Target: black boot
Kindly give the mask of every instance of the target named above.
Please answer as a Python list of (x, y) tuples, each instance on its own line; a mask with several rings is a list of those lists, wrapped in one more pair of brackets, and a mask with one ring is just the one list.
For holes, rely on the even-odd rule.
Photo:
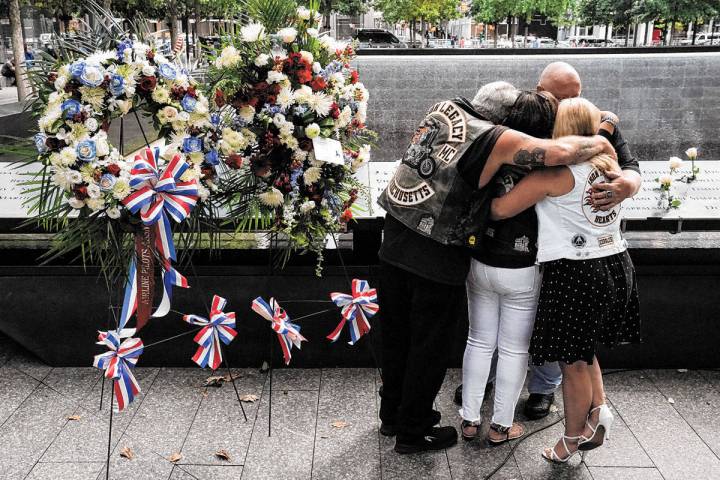
[(554, 401), (554, 393), (548, 394), (541, 394), (531, 393), (524, 407), (524, 413), (527, 418), (531, 420), (538, 420), (547, 416)]
[(432, 427), (425, 432), (422, 436), (414, 437), (398, 437), (394, 449), (396, 453), (403, 454), (418, 453), (423, 451), (440, 450), (451, 447), (457, 443), (457, 432), (455, 428), (451, 426), (443, 427)]
[[(463, 385), (461, 384), (455, 389), (453, 400), (456, 405), (461, 406), (462, 404), (462, 389)], [(485, 398), (488, 398), (493, 388), (493, 382), (488, 382), (486, 386), (485, 393)]]

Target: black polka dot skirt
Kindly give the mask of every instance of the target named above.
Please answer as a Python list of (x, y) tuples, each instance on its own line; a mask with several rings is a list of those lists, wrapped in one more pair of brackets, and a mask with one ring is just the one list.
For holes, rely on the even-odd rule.
[(637, 343), (641, 340), (640, 327), (639, 302), (635, 271), (629, 253), (625, 252), (607, 257), (584, 260), (574, 260), (562, 259), (545, 263), (540, 296), (530, 351), (533, 363), (539, 365), (545, 362), (559, 361), (569, 363), (580, 360), (592, 363), (597, 343), (610, 347), (626, 343)]

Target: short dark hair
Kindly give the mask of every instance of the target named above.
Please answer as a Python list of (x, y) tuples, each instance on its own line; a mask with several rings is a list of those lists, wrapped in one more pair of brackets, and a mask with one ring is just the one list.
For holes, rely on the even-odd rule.
[(504, 121), (503, 125), (526, 134), (539, 138), (551, 138), (558, 104), (557, 99), (550, 92), (521, 91), (510, 112)]

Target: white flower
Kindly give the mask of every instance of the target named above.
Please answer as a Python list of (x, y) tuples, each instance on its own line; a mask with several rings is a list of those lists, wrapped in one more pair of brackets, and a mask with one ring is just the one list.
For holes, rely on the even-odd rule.
[(339, 116), (335, 121), (336, 128), (341, 129), (349, 125), (352, 119), (352, 111), (349, 106), (345, 106), (342, 110)]
[(71, 147), (64, 147), (60, 152), (61, 164), (65, 166), (69, 166), (75, 164), (77, 159), (77, 155), (75, 149)]
[(334, 83), (334, 84), (342, 86), (344, 85), (346, 81), (345, 77), (342, 72), (336, 72), (332, 74), (331, 74), (329, 78), (330, 82)]
[(308, 155), (308, 152), (299, 149), (294, 152), (293, 153), (292, 157), (294, 161), (303, 162), (307, 159)]
[(148, 76), (148, 77), (156, 75), (155, 74), (155, 68), (148, 63), (144, 63), (142, 67), (141, 71), (144, 76)]
[(267, 54), (263, 53), (261, 54), (260, 54), (255, 58), (254, 63), (257, 67), (262, 67), (267, 65), (269, 60), (270, 60), (270, 56)]
[(239, 110), (238, 114), (241, 119), (246, 123), (250, 123), (253, 121), (255, 113), (255, 108), (250, 105), (245, 105)]
[(285, 87), (281, 89), (276, 98), (276, 103), (285, 111), (289, 107), (295, 102), (293, 91), (290, 87)]
[(102, 192), (100, 188), (97, 184), (93, 183), (90, 183), (87, 188), (87, 192), (88, 196), (92, 199), (97, 199), (101, 197), (102, 196)]
[(299, 209), (302, 214), (303, 214), (307, 213), (311, 211), (316, 208), (316, 203), (313, 201), (307, 201), (302, 204), (301, 204)]
[(308, 103), (312, 97), (313, 93), (311, 88), (306, 85), (303, 85), (294, 92), (294, 97), (297, 103)]
[(298, 53), (300, 53), (302, 59), (303, 59), (310, 64), (314, 63), (314, 58), (312, 53), (304, 50), (302, 50)]
[(67, 202), (72, 208), (76, 209), (80, 209), (84, 207), (86, 203), (82, 200), (80, 200), (75, 197), (68, 197)]
[(685, 153), (687, 157), (691, 160), (695, 160), (697, 158), (698, 154), (698, 149), (695, 147), (694, 147), (687, 149)]
[(57, 77), (54, 83), (54, 86), (57, 92), (64, 92), (64, 89), (67, 83), (67, 77), (62, 75)]
[(322, 71), (322, 67), (320, 63), (318, 62), (314, 62), (312, 66), (313, 73), (317, 74), (321, 72)]
[(82, 183), (83, 180), (80, 172), (75, 170), (68, 170), (66, 171), (67, 181), (74, 185)]
[(296, 29), (291, 27), (287, 27), (282, 29), (277, 32), (277, 35), (281, 38), (284, 43), (292, 43), (296, 38), (298, 33)]
[(330, 54), (335, 54), (337, 48), (337, 42), (331, 37), (327, 35), (324, 35), (319, 38), (320, 45)]
[(304, 181), (306, 185), (314, 184), (316, 182), (321, 178), (322, 172), (319, 167), (314, 166), (309, 168), (304, 172), (303, 177)]
[(243, 41), (248, 42), (255, 42), (261, 40), (265, 37), (265, 28), (262, 24), (258, 23), (252, 23), (241, 27), (241, 37)]
[(99, 124), (97, 120), (93, 117), (89, 117), (84, 123), (84, 125), (90, 132), (94, 132), (99, 128)]
[(169, 102), (170, 97), (168, 89), (158, 85), (152, 92), (151, 97), (155, 102), (159, 103), (164, 104)]
[(166, 106), (158, 112), (157, 116), (161, 124), (164, 124), (172, 122), (176, 120), (179, 112), (175, 107), (170, 106)]
[(301, 6), (297, 8), (297, 14), (298, 18), (305, 21), (310, 19), (312, 14), (311, 15), (311, 11), (307, 8), (303, 6)]
[(240, 54), (234, 46), (230, 45), (223, 49), (219, 57), (216, 58), (215, 63), (216, 68), (227, 68), (232, 67), (238, 64), (241, 60)]
[(278, 207), (283, 204), (284, 197), (282, 193), (277, 189), (272, 186), (269, 191), (259, 194), (258, 198), (261, 202), (269, 207), (273, 208)]
[(320, 126), (316, 123), (312, 123), (305, 128), (305, 133), (307, 137), (307, 138), (312, 139), (317, 137), (320, 133)]
[(105, 205), (105, 202), (103, 198), (88, 198), (86, 201), (87, 206), (93, 210), (94, 211), (98, 211), (104, 209)]
[(364, 103), (360, 103), (359, 102), (357, 111), (355, 117), (358, 121), (359, 122), (364, 124), (366, 122), (367, 114), (367, 105)]
[(204, 201), (208, 199), (210, 195), (210, 190), (205, 187), (201, 185), (198, 185), (197, 190), (198, 196), (201, 201)]
[(671, 175), (667, 174), (666, 174), (659, 176), (659, 183), (664, 187), (669, 188), (671, 185), (673, 180)]
[(361, 166), (370, 160), (370, 151), (371, 147), (368, 145), (364, 145), (358, 150), (358, 155), (352, 162), (351, 168), (353, 172), (358, 170)]
[(118, 200), (122, 200), (130, 194), (131, 190), (129, 183), (125, 180), (119, 178), (113, 187), (112, 192), (114, 198)]
[(316, 11), (314, 14), (314, 18), (315, 22), (319, 22), (322, 18), (322, 14), (320, 12)]
[(681, 167), (683, 162), (681, 158), (674, 156), (669, 158), (669, 168), (673, 171)]
[(314, 38), (317, 38), (319, 34), (319, 30), (315, 28), (309, 28), (306, 30), (308, 35)]
[(307, 102), (310, 108), (315, 111), (318, 116), (323, 117), (327, 116), (333, 103), (333, 99), (329, 96), (321, 92), (312, 94), (312, 95)]
[(52, 182), (62, 189), (68, 191), (72, 188), (73, 183), (69, 179), (66, 171), (59, 169), (55, 171), (52, 177)]
[(116, 219), (120, 218), (121, 214), (121, 212), (119, 208), (115, 207), (111, 207), (106, 210), (106, 212), (107, 216), (112, 219)]
[(287, 79), (287, 76), (281, 72), (276, 71), (274, 70), (269, 70), (267, 78), (267, 82), (270, 84), (276, 83), (280, 83)]

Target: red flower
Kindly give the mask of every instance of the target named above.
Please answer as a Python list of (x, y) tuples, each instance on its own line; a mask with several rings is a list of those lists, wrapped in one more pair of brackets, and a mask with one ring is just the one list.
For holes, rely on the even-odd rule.
[(189, 86), (186, 91), (188, 92), (186, 93), (193, 97), (197, 97), (196, 88), (195, 86)]
[(77, 187), (73, 190), (76, 198), (79, 200), (83, 200), (87, 198), (88, 198), (87, 188), (86, 184), (81, 186)]
[(244, 160), (242, 156), (238, 154), (231, 154), (226, 158), (225, 162), (230, 168), (237, 169), (241, 168), (243, 164)]
[(302, 55), (297, 52), (293, 52), (288, 55), (288, 63), (291, 68), (294, 64), (298, 64), (300, 63), (302, 59)]
[(139, 83), (139, 89), (144, 92), (151, 92), (156, 87), (157, 81), (156, 77), (152, 76), (142, 76), (142, 77)]
[(328, 86), (324, 78), (320, 76), (316, 76), (312, 81), (310, 85), (313, 90), (315, 91), (319, 91), (324, 89)]
[(180, 86), (176, 85), (171, 88), (171, 93), (172, 97), (178, 100), (182, 99), (184, 96), (186, 91), (185, 88), (184, 88)]
[(111, 164), (106, 167), (106, 171), (111, 174), (115, 176), (118, 176), (121, 170), (119, 166), (115, 164)]
[(358, 82), (359, 78), (359, 73), (355, 70), (354, 69), (351, 73), (351, 83), (354, 84)]
[(330, 109), (330, 116), (334, 119), (340, 118), (339, 117), (341, 113), (340, 109), (337, 103), (333, 102)]
[(152, 50), (148, 50), (146, 53), (146, 57), (149, 61), (153, 61), (155, 56), (155, 52)]
[(57, 78), (58, 76), (57, 72), (50, 72), (48, 76), (48, 83), (53, 84)]
[(214, 99), (215, 102), (218, 107), (223, 107), (226, 103), (225, 97), (223, 92), (219, 89), (216, 89)]
[(309, 83), (312, 79), (312, 73), (310, 69), (297, 70), (296, 75), (299, 83), (304, 84)]
[(350, 221), (353, 217), (353, 215), (350, 209), (348, 207), (342, 214), (340, 218), (340, 219), (342, 222), (346, 222)]
[(261, 81), (254, 85), (254, 88), (256, 92), (263, 92), (267, 90), (269, 86), (269, 84), (263, 81)]
[(259, 103), (259, 99), (256, 97), (251, 97), (247, 102), (247, 104), (255, 108), (258, 104)]

